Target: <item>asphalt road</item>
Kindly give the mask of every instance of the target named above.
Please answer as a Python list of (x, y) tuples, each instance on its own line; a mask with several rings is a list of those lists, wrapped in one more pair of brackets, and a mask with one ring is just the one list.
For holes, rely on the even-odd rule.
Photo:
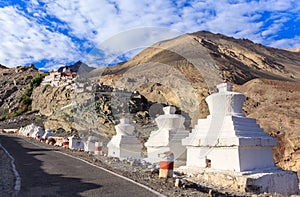
[(5, 148), (15, 159), (16, 168), (20, 175), (21, 179), (21, 189), (18, 196), (32, 196), (36, 197), (43, 196), (61, 196), (65, 197), (70, 196), (74, 197), (79, 196), (129, 196), (141, 196), (145, 197), (158, 195), (145, 188), (94, 166), (82, 161), (57, 152), (49, 149), (44, 149), (28, 142), (18, 137), (6, 135), (0, 135), (0, 142)]

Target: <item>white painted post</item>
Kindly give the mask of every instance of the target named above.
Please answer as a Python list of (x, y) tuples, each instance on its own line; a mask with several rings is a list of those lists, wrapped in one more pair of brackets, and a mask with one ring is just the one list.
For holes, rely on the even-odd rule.
[(160, 165), (159, 176), (161, 178), (169, 178), (173, 177), (174, 160), (174, 154), (171, 152), (169, 151), (162, 154), (161, 155)]

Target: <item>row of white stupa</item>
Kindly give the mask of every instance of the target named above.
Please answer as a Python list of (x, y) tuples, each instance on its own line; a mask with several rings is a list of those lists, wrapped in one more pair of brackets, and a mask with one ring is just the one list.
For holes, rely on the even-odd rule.
[(48, 129), (44, 132), (43, 128), (34, 124), (34, 123), (31, 124), (24, 127), (22, 127), (19, 129), (19, 133), (22, 135), (29, 137), (42, 139), (46, 139), (50, 136), (52, 136), (51, 131), (52, 130)]
[[(196, 169), (199, 174), (210, 174), (202, 177), (211, 183), (224, 186), (231, 185), (232, 179), (237, 181), (232, 185), (238, 185), (236, 189), (245, 191), (266, 192), (276, 192), (285, 195), (297, 194), (298, 190), (298, 185), (299, 181), (295, 172), (285, 171), (275, 166), (272, 153), (272, 146), (277, 145), (277, 140), (273, 138), (263, 131), (253, 118), (247, 118), (242, 112), (243, 103), (245, 98), (243, 94), (231, 91), (232, 86), (225, 82), (217, 86), (219, 91), (207, 97), (206, 101), (208, 104), (210, 115), (205, 119), (199, 119), (197, 124), (191, 132), (184, 130), (184, 123), (185, 119), (182, 115), (175, 114), (175, 108), (170, 106), (163, 108), (164, 114), (155, 119), (159, 129), (151, 133), (149, 138), (145, 145), (147, 149), (147, 156), (146, 161), (153, 162), (158, 162), (165, 152), (169, 151), (173, 153), (175, 159), (174, 163), (176, 167), (184, 165), (177, 170), (186, 169), (192, 171)], [(134, 126), (130, 124), (128, 119), (122, 118), (120, 124), (115, 127), (117, 133), (108, 144), (108, 156), (123, 158), (130, 157), (140, 158), (141, 154), (142, 145), (133, 134)], [(229, 177), (228, 180), (225, 178), (218, 177)]]
[[(211, 95), (206, 98), (209, 107), (210, 115), (205, 119), (199, 119), (197, 124), (191, 133), (183, 128), (185, 119), (182, 115), (175, 114), (176, 108), (169, 106), (163, 108), (164, 114), (155, 119), (159, 129), (155, 131), (151, 132), (149, 139), (145, 144), (148, 156), (146, 160), (153, 163), (160, 161), (160, 156), (165, 152), (169, 151), (173, 152), (175, 160), (175, 166), (186, 164), (188, 166), (208, 167), (216, 169), (236, 171), (239, 172), (265, 168), (270, 168), (275, 167), (272, 154), (272, 146), (276, 145), (277, 141), (264, 132), (262, 128), (260, 128), (255, 119), (245, 117), (242, 111), (242, 107), (245, 95), (231, 91), (231, 85), (227, 83), (223, 83), (217, 86), (219, 92)], [(133, 134), (134, 128), (127, 118), (122, 118), (116, 127), (116, 134), (107, 145), (108, 149), (108, 156), (117, 157), (123, 159), (128, 157), (141, 158), (141, 153), (142, 145)]]
[[(44, 132), (43, 128), (32, 123), (32, 124), (26, 126), (19, 129), (19, 134), (21, 134), (21, 135), (33, 138), (40, 140), (44, 140), (52, 138), (58, 141), (60, 137), (53, 137), (52, 134), (51, 129), (48, 129)], [(75, 136), (68, 137), (67, 139), (68, 143), (68, 147), (71, 149), (74, 149), (79, 150), (77, 149), (83, 150), (87, 152), (94, 152), (95, 150), (95, 144), (97, 143), (97, 139), (95, 137), (91, 136), (86, 140), (88, 141), (84, 141), (80, 138), (74, 135)], [(64, 140), (59, 140), (62, 141)]]

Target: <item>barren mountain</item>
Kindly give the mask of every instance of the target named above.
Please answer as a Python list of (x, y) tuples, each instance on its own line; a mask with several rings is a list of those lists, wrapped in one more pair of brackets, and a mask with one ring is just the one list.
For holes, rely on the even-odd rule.
[[(102, 67), (98, 69), (101, 76), (99, 77), (101, 82), (121, 88), (125, 88), (133, 91), (137, 90), (152, 102), (156, 102), (178, 106), (181, 110), (190, 115), (186, 118), (191, 119), (191, 127), (199, 117), (205, 117), (208, 113), (204, 99), (211, 93), (215, 91), (215, 85), (223, 81), (224, 78), (233, 83), (239, 85), (256, 78), (287, 81), (300, 81), (300, 53), (279, 49), (264, 46), (245, 39), (236, 39), (219, 34), (213, 34), (205, 31), (201, 31), (157, 43), (141, 52), (127, 62), (113, 67), (107, 67), (104, 72)], [(92, 71), (95, 75), (96, 70)]]
[(144, 63), (157, 63), (166, 64), (182, 72), (192, 81), (196, 77), (191, 76), (191, 70), (187, 69), (187, 66), (191, 66), (198, 70), (199, 74), (206, 75), (205, 70), (201, 68), (207, 66), (211, 66), (210, 63), (216, 66), (216, 71), (221, 77), (222, 71), (226, 71), (227, 79), (237, 84), (242, 84), (254, 78), (262, 78), (283, 80), (292, 81), (300, 81), (299, 67), (300, 61), (300, 52), (273, 48), (264, 46), (260, 44), (256, 44), (249, 40), (245, 39), (236, 39), (219, 34), (214, 34), (204, 31), (181, 36), (170, 40), (160, 42), (144, 50), (138, 54), (129, 61), (123, 64), (113, 67), (107, 68), (107, 75), (121, 75), (125, 73), (131, 68)]

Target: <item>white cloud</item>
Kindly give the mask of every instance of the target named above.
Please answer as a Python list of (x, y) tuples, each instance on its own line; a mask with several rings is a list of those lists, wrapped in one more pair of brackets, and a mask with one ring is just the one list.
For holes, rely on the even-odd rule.
[(288, 39), (282, 39), (274, 41), (273, 40), (270, 44), (270, 46), (277, 48), (289, 49), (293, 49), (300, 48), (300, 36), (295, 36), (295, 37)]
[(48, 30), (43, 26), (39, 26), (32, 18), (28, 18), (23, 15), (23, 13), (16, 8), (11, 6), (6, 6), (8, 7), (0, 8), (1, 15), (0, 16), (0, 24), (2, 31), (0, 31), (0, 36), (2, 40), (1, 45), (0, 43), (1, 48), (0, 59), (1, 63), (7, 66), (12, 67), (19, 65), (23, 65), (29, 63), (39, 61), (46, 58), (50, 60), (54, 60), (57, 62), (61, 61), (61, 63), (72, 58), (76, 59), (80, 54), (76, 51), (76, 47), (70, 38), (65, 35), (58, 32), (52, 32)]
[[(104, 65), (113, 63), (117, 57), (127, 53), (131, 54), (135, 54), (135, 52), (145, 48), (159, 41), (164, 40), (182, 35), (182, 32), (178, 32), (168, 28), (148, 27), (133, 29), (119, 33), (104, 41), (97, 45), (95, 50), (92, 50), (84, 60), (84, 62), (95, 67), (100, 64)], [(99, 49), (102, 57), (100, 57), (101, 63), (99, 61), (95, 56), (99, 56)]]
[[(240, 38), (247, 38), (255, 42), (283, 48), (297, 46), (299, 42), (298, 35), (286, 37), (277, 34), (284, 28), (287, 22), (291, 20), (300, 20), (300, 2), (293, 0), (264, 0), (254, 1), (238, 0), (234, 1), (222, 0), (218, 1), (206, 0), (179, 1), (163, 0), (144, 1), (136, 0), (87, 0), (83, 1), (73, 0), (30, 0), (25, 2), (27, 6), (25, 10), (11, 6), (0, 8), (0, 25), (5, 31), (0, 32), (1, 40), (0, 46), (3, 50), (0, 54), (0, 63), (9, 66), (15, 66), (45, 59), (50, 60), (45, 66), (51, 67), (55, 62), (64, 64), (84, 58), (86, 50), (112, 39), (116, 35), (123, 35), (124, 32), (145, 27), (166, 28), (180, 32), (187, 33), (202, 30), (206, 30)], [(124, 49), (129, 50), (135, 40), (144, 41), (145, 47), (161, 39), (171, 38), (171, 34), (164, 36), (151, 34), (144, 32), (139, 35), (121, 41), (114, 39), (110, 47), (120, 51)]]

